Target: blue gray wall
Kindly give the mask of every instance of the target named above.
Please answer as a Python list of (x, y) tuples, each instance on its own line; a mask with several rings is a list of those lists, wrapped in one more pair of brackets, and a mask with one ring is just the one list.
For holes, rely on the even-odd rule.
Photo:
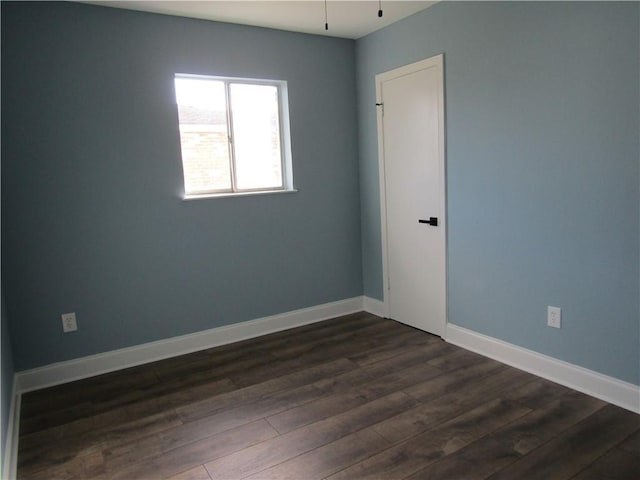
[[(357, 41), (364, 293), (381, 300), (382, 286), (374, 74), (441, 53), (445, 55), (448, 215), (448, 316), (451, 323), (640, 385), (639, 252), (639, 83), (639, 3), (444, 2)], [(563, 326), (560, 331), (546, 327), (546, 305), (563, 307)]]
[[(449, 239), (449, 318), (451, 322), (639, 385), (639, 244), (639, 9), (637, 3), (444, 2), (356, 42), (117, 10), (77, 4), (2, 3), (2, 269), (7, 313), (10, 320), (15, 365), (18, 370), (364, 294), (382, 299), (382, 283), (374, 89), (374, 74), (445, 52)], [(180, 198), (182, 180), (172, 81), (175, 72), (285, 79), (289, 81), (295, 194), (183, 202)], [(563, 328), (556, 331), (545, 326), (546, 305), (563, 307)], [(60, 313), (76, 311), (80, 330), (70, 336), (61, 334)]]
[[(355, 43), (351, 41), (69, 3), (2, 3), (2, 264), (7, 312), (10, 318), (16, 371), (38, 366), (361, 295), (362, 291), (355, 83)], [(182, 175), (173, 82), (175, 72), (288, 80), (294, 181), (299, 193), (182, 202)], [(80, 331), (63, 336), (59, 314), (75, 311)]]

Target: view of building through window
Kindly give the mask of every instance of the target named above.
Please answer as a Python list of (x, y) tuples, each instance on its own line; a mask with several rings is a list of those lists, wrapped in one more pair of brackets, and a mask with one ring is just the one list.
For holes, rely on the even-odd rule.
[(284, 181), (280, 107), (280, 89), (278, 84), (270, 83), (239, 81), (209, 77), (184, 76), (176, 75), (175, 82), (185, 187), (186, 195), (284, 189)]

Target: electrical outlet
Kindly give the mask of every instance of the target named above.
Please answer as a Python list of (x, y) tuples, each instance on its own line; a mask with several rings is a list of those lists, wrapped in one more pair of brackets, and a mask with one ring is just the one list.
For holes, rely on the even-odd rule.
[(551, 327), (557, 328), (561, 328), (561, 307), (548, 306), (547, 313), (547, 325)]
[(63, 332), (66, 333), (73, 332), (78, 330), (75, 312), (67, 313), (61, 315), (63, 327)]

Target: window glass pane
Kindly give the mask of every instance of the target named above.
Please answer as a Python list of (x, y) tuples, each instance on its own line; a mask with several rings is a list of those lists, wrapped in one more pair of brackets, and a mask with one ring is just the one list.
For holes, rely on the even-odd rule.
[(225, 86), (223, 81), (183, 77), (175, 77), (176, 98), (178, 106), (180, 135), (185, 185), (185, 193), (190, 194), (231, 189), (231, 171), (230, 167)]
[(241, 84), (231, 83), (230, 88), (230, 97), (233, 128), (233, 135), (237, 188), (241, 190), (260, 189), (275, 189), (283, 187), (281, 146), (280, 145), (280, 126), (278, 102), (278, 87), (271, 85)]

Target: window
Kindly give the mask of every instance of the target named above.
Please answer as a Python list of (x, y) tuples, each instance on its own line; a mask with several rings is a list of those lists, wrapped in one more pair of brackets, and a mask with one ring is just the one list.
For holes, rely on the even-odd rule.
[(175, 89), (178, 111), (185, 193), (185, 197), (293, 190), (288, 135), (288, 122), (286, 107), (286, 82), (210, 77), (176, 74), (175, 79)]

